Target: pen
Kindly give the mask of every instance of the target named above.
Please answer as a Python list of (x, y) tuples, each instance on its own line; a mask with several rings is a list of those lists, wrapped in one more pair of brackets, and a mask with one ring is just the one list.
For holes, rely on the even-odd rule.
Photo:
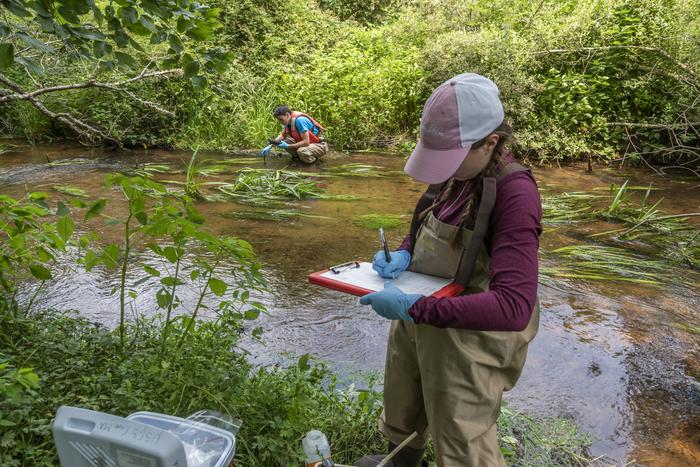
[(384, 234), (383, 227), (378, 228), (379, 233), (379, 237), (381, 246), (383, 248), (386, 261), (389, 262), (391, 261), (391, 257), (385, 236)]

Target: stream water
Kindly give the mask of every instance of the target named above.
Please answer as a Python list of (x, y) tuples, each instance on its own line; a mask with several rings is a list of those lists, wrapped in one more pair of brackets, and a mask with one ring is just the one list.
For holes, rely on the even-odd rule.
[[(505, 397), (512, 406), (534, 416), (568, 417), (593, 436), (592, 456), (605, 456), (605, 463), (648, 465), (700, 465), (700, 276), (685, 266), (673, 271), (677, 279), (658, 285), (562, 278), (542, 281), (539, 293), (543, 313), (539, 333), (531, 346), (521, 381)], [(378, 248), (376, 232), (354, 224), (355, 216), (372, 213), (405, 215), (405, 225), (387, 231), (389, 243), (396, 246), (405, 235), (413, 206), (424, 187), (403, 175), (388, 178), (336, 177), (319, 179), (329, 193), (361, 195), (365, 198), (354, 201), (298, 201), (293, 207), (316, 216), (279, 221), (235, 220), (221, 215), (251, 208), (232, 202), (201, 202), (199, 207), (213, 231), (248, 239), (262, 260), (271, 291), (257, 297), (270, 311), (255, 323), (265, 328), (262, 341), (247, 340), (244, 345), (257, 363), (268, 364), (306, 353), (325, 361), (351, 379), (356, 372), (382, 371), (389, 323), (358, 303), (357, 298), (307, 284), (306, 274), (353, 258), (370, 259)], [(160, 151), (107, 152), (67, 146), (21, 147), (0, 157), (0, 193), (18, 197), (31, 190), (51, 191), (56, 184), (80, 187), (92, 198), (109, 198), (108, 211), (121, 212), (116, 193), (103, 191), (104, 173), (129, 169), (141, 163), (164, 163), (182, 166), (191, 154)], [(672, 180), (642, 170), (599, 168), (589, 175), (581, 166), (565, 168), (536, 168), (534, 172), (542, 192), (585, 191), (607, 195), (611, 183), (655, 184), (654, 200), (664, 197), (661, 207), (668, 214), (700, 212), (700, 189), (696, 181)], [(58, 265), (59, 273), (37, 298), (36, 307), (70, 308), (110, 326), (118, 320), (118, 297), (110, 293), (118, 282), (117, 273), (97, 269), (87, 274), (68, 257)], [(590, 221), (546, 227), (541, 240), (541, 266), (557, 268), (557, 257), (548, 253), (564, 245), (596, 242), (590, 235), (612, 228), (609, 223)], [(401, 156), (363, 153), (332, 156), (322, 167), (300, 168), (312, 175), (331, 167), (352, 162), (382, 166), (388, 171), (403, 169)], [(139, 294), (133, 305), (141, 311), (156, 309), (154, 294), (158, 283), (147, 281), (138, 286)], [(116, 229), (94, 219), (88, 227), (99, 230), (104, 240), (119, 239)], [(266, 168), (285, 168), (288, 158), (269, 158)], [(213, 153), (199, 156), (223, 161), (238, 156)], [(211, 180), (233, 180), (235, 174), (223, 174)], [(183, 179), (180, 175), (158, 175), (159, 179)], [(262, 159), (250, 164), (262, 169)]]

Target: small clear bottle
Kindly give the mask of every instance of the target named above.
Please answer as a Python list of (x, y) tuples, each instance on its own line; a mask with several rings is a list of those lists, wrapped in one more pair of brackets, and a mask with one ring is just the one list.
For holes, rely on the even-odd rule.
[(323, 465), (332, 465), (330, 446), (324, 433), (318, 430), (310, 430), (303, 439), (302, 442), (303, 449), (306, 457), (306, 467), (315, 467)]

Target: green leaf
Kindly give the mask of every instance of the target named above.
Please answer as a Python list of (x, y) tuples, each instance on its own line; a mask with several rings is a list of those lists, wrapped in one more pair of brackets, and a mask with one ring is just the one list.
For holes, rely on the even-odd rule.
[(13, 44), (0, 44), (0, 70), (4, 70), (10, 66), (14, 63), (14, 49)]
[(209, 25), (200, 23), (200, 24), (193, 28), (190, 28), (185, 34), (196, 41), (204, 41), (210, 38), (212, 34), (212, 30)]
[(37, 257), (40, 261), (45, 262), (46, 262), (50, 261), (54, 259), (54, 257), (50, 252), (45, 249), (41, 247), (37, 247)]
[(136, 67), (136, 62), (132, 56), (123, 52), (115, 51), (114, 56), (118, 62), (122, 65), (127, 67), (132, 68)]
[(301, 371), (305, 371), (309, 370), (310, 367), (309, 362), (310, 356), (307, 352), (299, 358), (298, 363), (298, 367)]
[(171, 287), (185, 284), (184, 283), (181, 279), (172, 276), (168, 276), (161, 279), (161, 284), (167, 287)]
[(85, 269), (89, 272), (95, 265), (99, 264), (100, 260), (99, 256), (92, 250), (88, 250), (85, 255), (84, 259)]
[(114, 244), (110, 244), (104, 248), (101, 258), (103, 263), (106, 267), (111, 269), (115, 268), (119, 265), (121, 250), (118, 245)]
[(106, 199), (100, 199), (91, 206), (85, 214), (84, 221), (91, 219), (98, 216), (102, 211), (106, 205)]
[(162, 250), (162, 256), (164, 256), (169, 262), (174, 263), (177, 261), (178, 257), (176, 249), (173, 247), (167, 247), (163, 249)]
[(150, 275), (155, 277), (161, 275), (160, 271), (150, 266), (146, 265), (143, 266), (144, 270)]
[(193, 87), (196, 91), (200, 91), (204, 89), (207, 85), (207, 78), (203, 76), (199, 75), (198, 76), (194, 76), (190, 78), (191, 84), (192, 82)]
[(24, 57), (16, 57), (15, 62), (22, 65), (26, 68), (28, 72), (36, 74), (43, 74), (44, 70), (38, 63), (31, 59)]
[(211, 278), (209, 281), (209, 287), (213, 293), (217, 296), (223, 296), (229, 286), (223, 281), (219, 279), (215, 278)]
[(157, 28), (147, 17), (142, 15), (139, 19), (140, 24), (150, 31), (154, 33), (158, 33), (158, 29)]
[(183, 51), (182, 43), (181, 42), (179, 38), (175, 35), (170, 34), (168, 37), (169, 44), (174, 53), (179, 54)]
[(179, 17), (176, 24), (177, 30), (178, 32), (183, 33), (191, 26), (191, 21), (182, 16), (180, 17)]
[(138, 220), (140, 224), (145, 225), (147, 224), (148, 218), (148, 217), (145, 211), (135, 212), (134, 217)]
[(27, 388), (34, 388), (38, 387), (39, 383), (39, 379), (38, 375), (34, 372), (32, 368), (21, 368), (18, 372), (17, 378), (17, 382), (23, 386)]
[(70, 214), (70, 211), (68, 207), (62, 202), (57, 202), (57, 207), (56, 216), (61, 217)]
[(132, 7), (123, 7), (118, 10), (118, 14), (126, 24), (135, 24), (138, 20), (138, 12)]
[(254, 320), (258, 318), (260, 314), (260, 311), (256, 309), (250, 309), (245, 311), (244, 318), (247, 320)]
[(53, 278), (50, 270), (43, 266), (38, 264), (34, 264), (29, 266), (31, 274), (37, 279), (44, 281)]
[(196, 224), (203, 224), (205, 221), (205, 219), (193, 205), (189, 204), (188, 204), (186, 208), (187, 212), (187, 216), (190, 221)]
[(18, 37), (31, 46), (36, 49), (42, 51), (46, 53), (50, 53), (55, 52), (53, 48), (41, 41), (25, 33), (18, 33), (17, 36)]
[(60, 237), (65, 241), (66, 241), (70, 238), (74, 231), (75, 227), (73, 220), (68, 216), (63, 216), (58, 219), (56, 224), (57, 230)]
[(160, 308), (167, 308), (171, 301), (171, 294), (167, 291), (165, 289), (161, 289), (157, 291), (156, 295), (157, 303)]

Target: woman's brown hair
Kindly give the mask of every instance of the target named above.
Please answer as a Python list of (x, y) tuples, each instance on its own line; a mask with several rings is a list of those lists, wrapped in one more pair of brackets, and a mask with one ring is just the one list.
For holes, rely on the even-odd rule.
[[(507, 153), (506, 149), (506, 145), (513, 141), (512, 129), (504, 120), (497, 128), (482, 139), (472, 144), (471, 149), (475, 149), (485, 144), (489, 136), (496, 134), (499, 138), (493, 151), (491, 159), (483, 171), (467, 182), (472, 185), (469, 195), (461, 214), (457, 226), (462, 227), (468, 220), (474, 219), (480, 203), (482, 194), (484, 177), (495, 177), (502, 167), (508, 163), (505, 157)], [(432, 205), (419, 214), (421, 220), (430, 212), (447, 200), (451, 194), (455, 183), (455, 179), (451, 178), (436, 197)], [(455, 241), (459, 236), (452, 240)]]

